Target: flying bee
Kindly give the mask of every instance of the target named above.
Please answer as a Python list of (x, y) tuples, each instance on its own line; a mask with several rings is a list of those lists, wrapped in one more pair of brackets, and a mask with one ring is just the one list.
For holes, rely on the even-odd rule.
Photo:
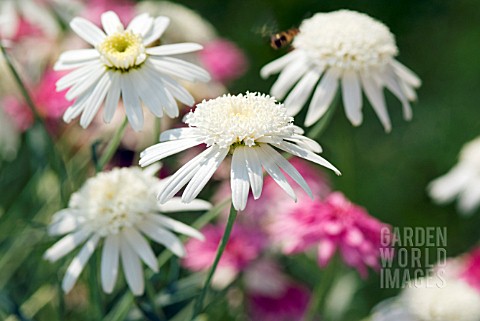
[(284, 48), (291, 44), (295, 36), (299, 33), (299, 29), (297, 28), (291, 28), (291, 29), (284, 31), (276, 33), (270, 36), (270, 44), (272, 48), (276, 50)]

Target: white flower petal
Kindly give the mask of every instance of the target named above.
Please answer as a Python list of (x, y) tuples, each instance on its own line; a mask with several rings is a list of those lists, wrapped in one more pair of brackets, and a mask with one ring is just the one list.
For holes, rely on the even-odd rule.
[(280, 74), (278, 78), (273, 85), (270, 91), (271, 95), (279, 99), (283, 99), (287, 93), (293, 86), (307, 71), (310, 66), (304, 59), (300, 59), (285, 67)]
[[(156, 223), (169, 230), (185, 235), (201, 240), (204, 240), (204, 236), (197, 230), (181, 222), (160, 214), (149, 214), (148, 217), (150, 220)], [(188, 204), (181, 202), (181, 198), (173, 198), (164, 205), (175, 203), (178, 207), (174, 210), (172, 205), (171, 211), (198, 210), (205, 209), (209, 209), (211, 206), (211, 204), (205, 201), (199, 200), (194, 200)]]
[(120, 253), (124, 274), (128, 285), (134, 295), (138, 296), (143, 294), (144, 290), (144, 279), (143, 272), (140, 260), (138, 256), (125, 239), (120, 238)]
[(94, 46), (95, 46), (105, 40), (106, 36), (105, 33), (91, 22), (83, 18), (77, 17), (70, 22), (70, 26), (75, 33), (87, 42)]
[(199, 44), (195, 43), (180, 43), (176, 44), (173, 44), (165, 45), (149, 48), (147, 48), (146, 52), (151, 55), (157, 55), (161, 56), (166, 55), (173, 55), (187, 53), (202, 50), (203, 46)]
[(73, 86), (69, 89), (65, 96), (66, 100), (72, 100), (78, 97), (83, 94), (87, 91), (94, 86), (98, 84), (99, 79), (106, 73), (105, 67), (100, 67), (97, 69), (92, 69), (89, 75), (83, 78), (82, 81), (79, 81)]
[(93, 62), (95, 63), (90, 63), (69, 73), (61, 78), (56, 82), (56, 91), (62, 91), (76, 84), (76, 83), (85, 82), (86, 79), (88, 79), (93, 71), (98, 70), (102, 68), (102, 64), (99, 62)]
[(384, 127), (386, 132), (391, 132), (391, 123), (386, 106), (385, 99), (381, 88), (372, 77), (361, 74), (361, 80), (365, 93), (371, 104), (373, 108), (380, 120)]
[(95, 88), (93, 86), (88, 90), (84, 93), (84, 94), (77, 98), (73, 105), (68, 108), (65, 112), (63, 116), (63, 120), (67, 123), (68, 123), (73, 119), (77, 117), (82, 113), (85, 108), (90, 96)]
[(175, 154), (187, 149), (198, 145), (202, 143), (202, 140), (197, 138), (186, 139), (173, 141), (164, 142), (151, 146), (146, 149), (141, 153), (140, 158), (139, 164), (143, 167), (147, 166), (153, 163), (171, 155)]
[(148, 33), (150, 32), (153, 25), (154, 20), (149, 14), (145, 13), (139, 15), (132, 19), (132, 20), (127, 27), (127, 30), (139, 35), (143, 37)]
[(185, 249), (181, 241), (172, 233), (165, 229), (161, 228), (156, 225), (152, 225), (147, 222), (143, 222), (137, 226), (142, 232), (154, 241), (163, 245), (169, 250), (176, 255), (180, 257), (185, 256)]
[(313, 96), (307, 113), (305, 122), (305, 126), (310, 126), (321, 118), (329, 108), (338, 88), (338, 84), (339, 70), (334, 68), (329, 68), (325, 73), (320, 82), (317, 86), (315, 92)]
[(134, 130), (138, 132), (143, 128), (143, 122), (144, 122), (142, 106), (141, 106), (139, 98), (135, 89), (135, 85), (132, 83), (131, 78), (128, 74), (122, 74), (120, 77), (122, 95), (122, 99), (124, 104), (126, 114), (129, 122)]
[(357, 75), (356, 71), (344, 71), (341, 82), (342, 82), (342, 93), (344, 105), (345, 110), (347, 117), (354, 126), (359, 126), (362, 122), (363, 118), (362, 111), (362, 95), (360, 82)]
[(263, 175), (262, 166), (258, 155), (255, 147), (251, 148), (246, 148), (243, 150), (245, 155), (246, 165), (248, 172), (249, 179), (254, 199), (258, 199), (260, 197), (263, 187)]
[(131, 75), (133, 83), (137, 84), (136, 90), (141, 100), (146, 107), (157, 117), (162, 117), (163, 115), (162, 101), (158, 98), (157, 89), (152, 82), (149, 82), (147, 70), (139, 70), (132, 70), (129, 74)]
[[(217, 150), (212, 147), (207, 149), (192, 159), (180, 168), (175, 174), (170, 177), (158, 195), (158, 199), (161, 204), (166, 203), (170, 199), (193, 177), (200, 167), (201, 163), (205, 161), (208, 158), (213, 157)], [(173, 143), (178, 142), (182, 142), (180, 141), (173, 141)]]
[(111, 84), (110, 89), (107, 94), (105, 101), (105, 107), (103, 117), (104, 123), (110, 123), (113, 118), (119, 102), (121, 91), (120, 75), (117, 73), (109, 73), (111, 80)]
[(124, 30), (123, 24), (121, 22), (118, 16), (115, 12), (111, 11), (107, 11), (101, 15), (101, 20), (103, 28), (107, 34), (107, 35), (111, 35), (118, 32), (123, 32)]
[(227, 155), (229, 150), (228, 148), (219, 148), (215, 146), (213, 147), (214, 153), (208, 158), (206, 158), (187, 186), (186, 186), (185, 190), (182, 195), (182, 200), (187, 203), (191, 202), (195, 198), (196, 198), (206, 184), (220, 165), (224, 159)]
[(413, 87), (416, 88), (421, 86), (421, 81), (419, 77), (411, 70), (396, 60), (394, 58), (391, 62), (391, 63), (397, 75), (402, 79), (408, 84)]
[(80, 125), (84, 128), (88, 127), (91, 122), (96, 114), (103, 103), (108, 92), (111, 86), (111, 81), (110, 77), (108, 73), (102, 75), (102, 77), (99, 81), (94, 90), (90, 96), (86, 107), (83, 112), (80, 121)]
[(208, 210), (213, 206), (209, 202), (204, 200), (198, 199), (192, 200), (189, 204), (182, 202), (181, 197), (174, 197), (163, 204), (159, 204), (159, 208), (160, 212), (164, 213), (184, 211), (201, 211)]
[(301, 109), (303, 107), (310, 96), (313, 90), (313, 88), (318, 81), (323, 71), (315, 68), (306, 73), (286, 98), (285, 103), (286, 108), (289, 115), (296, 115)]
[(322, 148), (320, 144), (312, 139), (309, 138), (305, 136), (299, 135), (294, 134), (292, 137), (286, 138), (284, 139), (295, 143), (299, 146), (305, 149), (310, 150), (315, 153), (320, 153), (322, 152)]
[(118, 234), (114, 234), (106, 237), (104, 243), (102, 252), (101, 265), (101, 278), (102, 288), (104, 292), (108, 293), (112, 293), (115, 284), (117, 279), (119, 269), (118, 267), (119, 263), (120, 243), (119, 239)]
[(329, 162), (320, 156), (308, 150), (303, 149), (296, 145), (285, 141), (279, 143), (271, 142), (274, 146), (279, 148), (296, 156), (313, 162), (330, 169), (336, 173), (337, 175), (341, 175), (340, 171), (336, 168)]
[(261, 162), (263, 166), (266, 171), (283, 190), (296, 202), (297, 198), (294, 191), (280, 170), (263, 148), (264, 143), (257, 148), (257, 153)]
[(386, 87), (402, 102), (403, 111), (404, 119), (408, 120), (412, 120), (412, 110), (407, 96), (404, 92), (401, 87), (401, 82), (398, 78), (390, 68), (386, 68), (384, 72), (382, 73), (381, 78)]
[(186, 127), (182, 127), (180, 128), (176, 128), (167, 130), (161, 133), (160, 138), (160, 142), (175, 140), (194, 138), (198, 138), (201, 137), (202, 133), (201, 129), (195, 128)]
[(193, 64), (176, 58), (159, 56), (151, 56), (148, 62), (151, 62), (160, 72), (164, 72), (171, 75), (187, 80), (194, 82), (197, 81), (208, 82), (211, 78), (207, 71)]
[(276, 165), (280, 168), (296, 182), (313, 200), (313, 194), (310, 188), (305, 180), (302, 176), (296, 169), (293, 165), (292, 165), (281, 155), (274, 149), (267, 144), (262, 144), (262, 150), (269, 155), (271, 159), (275, 162)]
[(472, 170), (470, 167), (462, 165), (456, 165), (446, 174), (434, 180), (429, 184), (428, 189), (430, 195), (436, 202), (441, 203), (446, 203), (454, 200), (457, 195), (462, 192), (470, 181), (472, 176)]
[(71, 232), (75, 230), (79, 227), (80, 223), (79, 219), (77, 218), (78, 213), (74, 210), (68, 209), (63, 209), (55, 214), (53, 221), (48, 228), (49, 235), (63, 235)]
[(68, 267), (62, 282), (62, 288), (65, 293), (70, 292), (89, 259), (94, 252), (100, 238), (96, 233), (88, 240), (82, 248), (78, 255), (74, 258)]
[(161, 37), (164, 32), (167, 28), (170, 22), (170, 18), (161, 16), (156, 18), (155, 19), (153, 23), (153, 28), (150, 29), (150, 32), (145, 35), (143, 39), (143, 42), (145, 46), (149, 45), (156, 40)]
[(195, 102), (195, 101), (191, 94), (182, 86), (176, 81), (167, 75), (162, 75), (161, 79), (164, 84), (168, 90), (172, 93), (175, 98), (182, 103), (187, 106), (193, 106)]
[(61, 54), (58, 60), (64, 62), (64, 63), (68, 63), (83, 62), (95, 60), (99, 58), (100, 56), (99, 52), (95, 49), (80, 49), (76, 50), (70, 50), (65, 52)]
[(471, 214), (479, 207), (480, 203), (480, 179), (476, 178), (471, 180), (467, 186), (465, 186), (464, 192), (460, 194), (459, 199), (458, 207), (461, 212), (465, 214)]
[(46, 251), (44, 255), (44, 259), (54, 262), (65, 256), (73, 250), (80, 244), (88, 238), (92, 234), (85, 229), (81, 229), (71, 234), (66, 235)]
[(262, 78), (267, 78), (271, 75), (277, 73), (294, 61), (302, 54), (298, 51), (294, 50), (279, 58), (275, 60), (274, 60), (263, 67), (262, 68), (260, 72)]
[(237, 211), (241, 211), (245, 209), (247, 203), (250, 185), (244, 150), (244, 149), (249, 147), (238, 146), (233, 153), (231, 167), (231, 172), (230, 176), (231, 180), (232, 204)]
[(127, 241), (132, 249), (143, 261), (148, 266), (155, 272), (158, 272), (159, 266), (158, 268), (158, 263), (156, 257), (147, 241), (145, 239), (136, 229), (125, 227), (121, 233), (121, 237), (124, 237)]

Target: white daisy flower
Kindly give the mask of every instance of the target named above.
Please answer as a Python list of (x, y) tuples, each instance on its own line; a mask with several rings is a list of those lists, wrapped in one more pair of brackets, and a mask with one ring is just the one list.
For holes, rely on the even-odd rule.
[(0, 36), (9, 39), (14, 38), (17, 34), (21, 25), (21, 19), (25, 19), (29, 23), (39, 28), (48, 36), (54, 37), (58, 35), (60, 28), (54, 14), (49, 9), (48, 5), (45, 1), (29, 0), (0, 0)]
[(198, 104), (195, 110), (186, 115), (185, 122), (189, 127), (168, 130), (161, 134), (160, 143), (148, 148), (141, 154), (140, 165), (146, 166), (164, 158), (200, 144), (206, 144), (208, 148), (179, 169), (166, 184), (158, 196), (161, 203), (168, 201), (184, 186), (188, 183), (182, 197), (183, 201), (187, 203), (193, 200), (201, 191), (228, 153), (232, 153), (231, 178), (232, 202), (235, 210), (243, 210), (246, 206), (250, 185), (255, 199), (260, 197), (263, 184), (262, 168), (296, 201), (296, 196), (281, 170), (285, 172), (311, 196), (311, 191), (304, 179), (298, 172), (274, 147), (326, 167), (340, 174), (339, 170), (314, 152), (321, 152), (321, 147), (314, 141), (302, 135), (302, 129), (292, 124), (293, 118), (288, 116), (284, 105), (277, 104), (273, 97), (256, 93), (235, 96), (227, 95)]
[(409, 101), (417, 100), (414, 88), (420, 87), (421, 81), (414, 73), (394, 58), (399, 53), (393, 35), (385, 25), (364, 14), (347, 10), (342, 10), (329, 13), (317, 13), (312, 17), (303, 21), (293, 42), (294, 50), (263, 67), (260, 74), (265, 78), (280, 71), (280, 75), (271, 89), (271, 94), (279, 99), (283, 99), (289, 90), (293, 87), (284, 102), (290, 115), (296, 115), (306, 103), (314, 90), (304, 124), (310, 126), (323, 116), (331, 104), (337, 92), (340, 82), (344, 106), (347, 117), (354, 126), (362, 124), (362, 89), (387, 132), (391, 130), (391, 124), (382, 89), (387, 87), (402, 103), (405, 120), (413, 117)]
[(171, 231), (202, 239), (204, 238), (198, 231), (185, 224), (160, 214), (161, 213), (190, 210), (205, 210), (211, 207), (210, 203), (200, 200), (195, 200), (189, 204), (183, 204), (177, 197), (163, 205), (159, 205), (151, 188), (157, 188), (164, 183), (147, 171), (132, 166), (132, 168), (117, 168), (107, 172), (103, 172), (87, 180), (80, 190), (73, 194), (69, 203), (69, 207), (56, 213), (49, 228), (49, 235), (66, 235), (46, 251), (45, 258), (53, 262), (65, 256), (83, 243), (83, 247), (70, 264), (63, 279), (62, 288), (66, 293), (71, 290), (86, 264), (103, 238), (104, 242), (101, 261), (101, 281), (103, 290), (107, 293), (112, 293), (119, 270), (119, 260), (121, 260), (125, 278), (134, 295), (141, 295), (144, 291), (144, 280), (141, 260), (154, 271), (158, 273), (158, 263), (155, 255), (145, 238), (145, 236), (164, 246), (178, 256), (185, 256), (185, 250), (183, 244)]
[(461, 151), (459, 161), (448, 173), (436, 179), (429, 184), (428, 189), (430, 195), (436, 202), (441, 204), (450, 202), (458, 197), (458, 207), (459, 211), (465, 214), (472, 214), (480, 205), (480, 136), (464, 146)]
[(462, 321), (480, 321), (480, 293), (463, 281), (455, 278), (445, 280), (445, 286), (441, 287), (434, 285), (439, 282), (433, 277), (428, 277), (415, 280), (403, 291), (401, 299), (403, 300), (406, 308), (413, 316), (413, 320), (424, 321), (445, 321), (449, 320)]
[(125, 29), (115, 12), (103, 13), (101, 19), (105, 33), (88, 20), (76, 17), (69, 25), (77, 34), (95, 48), (68, 51), (62, 54), (55, 66), (55, 70), (77, 69), (57, 81), (57, 90), (61, 91), (70, 88), (66, 95), (67, 100), (76, 99), (72, 106), (68, 108), (64, 115), (64, 121), (69, 122), (81, 114), (80, 124), (84, 128), (88, 126), (105, 100), (105, 108), (103, 119), (107, 124), (111, 121), (121, 96), (129, 122), (134, 130), (139, 131), (143, 126), (143, 118), (142, 103), (156, 116), (161, 118), (165, 112), (169, 117), (177, 117), (179, 112), (175, 99), (187, 105), (193, 105), (194, 99), (173, 77), (191, 81), (210, 81), (210, 76), (205, 70), (188, 62), (167, 56), (202, 50), (202, 46), (194, 43), (183, 43), (149, 47), (163, 34), (170, 21), (167, 17), (152, 18), (147, 13), (136, 16)]

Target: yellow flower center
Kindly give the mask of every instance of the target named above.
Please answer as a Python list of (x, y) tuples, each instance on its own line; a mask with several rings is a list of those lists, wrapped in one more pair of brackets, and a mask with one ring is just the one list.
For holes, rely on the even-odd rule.
[(142, 42), (142, 38), (139, 36), (129, 31), (125, 31), (123, 32), (118, 32), (107, 37), (97, 48), (101, 55), (102, 61), (107, 67), (123, 71), (126, 71), (132, 68), (137, 67), (145, 61), (147, 56), (145, 52), (145, 48)]

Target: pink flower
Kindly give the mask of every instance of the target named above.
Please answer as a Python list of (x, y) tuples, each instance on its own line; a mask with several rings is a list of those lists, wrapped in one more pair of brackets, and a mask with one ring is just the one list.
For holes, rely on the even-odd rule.
[(24, 38), (29, 37), (39, 37), (43, 36), (43, 32), (42, 31), (39, 27), (34, 25), (28, 21), (21, 17), (19, 17), (16, 33), (13, 38), (12, 40), (16, 42), (17, 42)]
[[(213, 283), (219, 286), (224, 286), (228, 284), (254, 260), (258, 258), (265, 244), (265, 237), (260, 231), (244, 227), (236, 223), (233, 228), (229, 241), (221, 258), (214, 277)], [(205, 238), (204, 241), (194, 239), (190, 239), (185, 245), (187, 254), (182, 263), (183, 266), (193, 271), (204, 271), (209, 269), (213, 263), (217, 250), (219, 244), (224, 232), (224, 226), (210, 224), (203, 228), (201, 231)]]
[(298, 321), (302, 320), (307, 310), (310, 299), (310, 293), (307, 288), (298, 284), (291, 282), (283, 291), (274, 295), (267, 295), (256, 293), (248, 293), (248, 307), (251, 321)]
[(222, 82), (226, 82), (237, 78), (244, 74), (248, 66), (248, 61), (244, 54), (234, 43), (223, 39), (215, 40), (205, 45), (203, 50), (200, 53), (200, 58), (203, 64), (215, 80)]
[(22, 101), (13, 96), (5, 96), (0, 103), (4, 109), (7, 115), (11, 117), (15, 126), (19, 131), (23, 132), (32, 126), (34, 119), (33, 114), (26, 104)]
[(473, 287), (479, 291), (480, 291), (480, 247), (475, 249), (470, 253), (466, 257), (464, 263), (464, 269), (460, 276), (463, 279)]
[(56, 119), (62, 116), (65, 111), (71, 104), (71, 102), (68, 102), (65, 98), (65, 91), (61, 92), (57, 92), (55, 83), (63, 76), (61, 73), (49, 70), (47, 70), (43, 76), (40, 82), (33, 92), (33, 98), (38, 109), (40, 113), (44, 116), (48, 118)]
[(290, 254), (304, 251), (313, 246), (318, 246), (318, 262), (321, 267), (325, 267), (338, 249), (344, 262), (348, 265), (356, 268), (362, 277), (367, 277), (367, 266), (378, 269), (382, 246), (382, 229), (389, 227), (371, 216), (362, 208), (349, 202), (341, 192), (331, 193), (324, 201), (305, 199), (301, 205), (271, 223), (269, 230), (273, 239), (281, 243), (284, 254)]
[(100, 26), (101, 24), (101, 15), (105, 12), (110, 10), (115, 12), (119, 17), (123, 24), (125, 24), (132, 20), (135, 15), (134, 1), (126, 0), (89, 0), (85, 9), (82, 15), (85, 18)]

